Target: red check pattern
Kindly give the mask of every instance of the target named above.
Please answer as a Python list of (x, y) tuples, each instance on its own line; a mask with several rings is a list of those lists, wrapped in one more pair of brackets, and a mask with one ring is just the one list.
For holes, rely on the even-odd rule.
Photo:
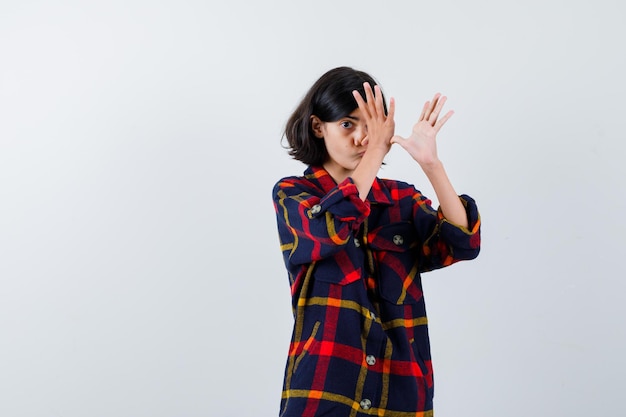
[(440, 211), (432, 209), (430, 201), (411, 185), (397, 181), (376, 179), (366, 201), (360, 201), (356, 187), (350, 177), (338, 185), (323, 168), (309, 167), (302, 177), (283, 178), (275, 186), (273, 192), (280, 242), (291, 286), (294, 326), (286, 367), (280, 417), (361, 416), (413, 417), (432, 416), (433, 378), (426, 314), (421, 282), (421, 273), (477, 257), (480, 247), (480, 217), (474, 200), (465, 195), (459, 196), (466, 209), (469, 222), (468, 229), (447, 222)]

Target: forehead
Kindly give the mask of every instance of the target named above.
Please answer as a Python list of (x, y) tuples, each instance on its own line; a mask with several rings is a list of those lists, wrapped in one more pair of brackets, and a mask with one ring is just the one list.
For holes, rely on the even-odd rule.
[(344, 117), (355, 120), (360, 120), (362, 115), (361, 110), (358, 108), (356, 108), (356, 109), (348, 115)]

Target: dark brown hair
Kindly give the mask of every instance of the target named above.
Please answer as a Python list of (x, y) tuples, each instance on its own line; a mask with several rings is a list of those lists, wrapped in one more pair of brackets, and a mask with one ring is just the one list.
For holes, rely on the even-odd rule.
[[(316, 137), (311, 127), (311, 116), (315, 115), (323, 122), (334, 122), (350, 114), (358, 107), (352, 93), (355, 89), (365, 98), (364, 82), (368, 82), (373, 88), (376, 82), (369, 74), (347, 67), (338, 67), (327, 72), (316, 81), (304, 97), (288, 120), (285, 128), (284, 135), (288, 142), (289, 155), (298, 160), (308, 165), (315, 165), (319, 166), (326, 162), (328, 154), (323, 140)], [(385, 102), (383, 94), (383, 104)]]

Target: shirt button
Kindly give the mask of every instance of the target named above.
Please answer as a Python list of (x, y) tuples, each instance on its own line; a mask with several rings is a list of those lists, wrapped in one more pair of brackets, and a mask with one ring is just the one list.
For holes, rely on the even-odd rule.
[(361, 245), (358, 239), (356, 238), (354, 238), (354, 243), (356, 248), (357, 246), (357, 248), (361, 246)]
[(394, 235), (393, 238), (393, 243), (398, 246), (402, 245), (404, 242), (403, 237), (400, 235)]
[(318, 203), (311, 208), (311, 212), (312, 214), (316, 214), (320, 212), (321, 211), (321, 207)]
[(376, 358), (372, 355), (367, 355), (366, 358), (366, 363), (371, 366), (375, 365), (376, 362)]
[(360, 402), (360, 406), (363, 410), (367, 410), (371, 408), (371, 401), (368, 399), (364, 399)]

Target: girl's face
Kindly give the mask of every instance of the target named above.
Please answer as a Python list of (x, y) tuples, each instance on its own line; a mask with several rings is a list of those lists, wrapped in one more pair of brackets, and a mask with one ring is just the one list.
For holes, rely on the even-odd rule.
[(353, 112), (337, 121), (331, 122), (323, 122), (315, 116), (312, 116), (312, 125), (314, 133), (320, 140), (324, 140), (327, 151), (329, 156), (328, 160), (324, 163), (324, 167), (337, 183), (341, 182), (346, 178), (351, 175), (360, 162), (367, 147), (367, 130), (359, 109), (357, 107)]

